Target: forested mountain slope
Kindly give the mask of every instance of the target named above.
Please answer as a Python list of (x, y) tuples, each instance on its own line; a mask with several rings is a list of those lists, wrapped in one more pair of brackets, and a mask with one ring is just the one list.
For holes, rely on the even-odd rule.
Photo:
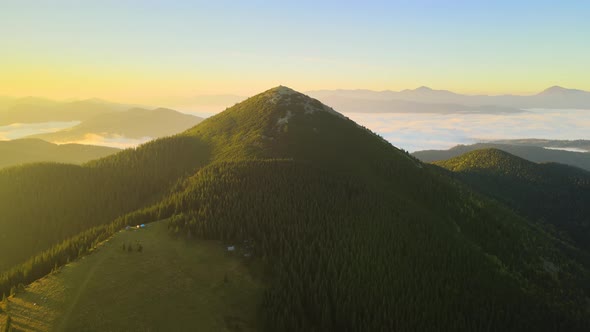
[(505, 151), (509, 153), (536, 163), (551, 162), (564, 164), (578, 167), (590, 171), (590, 153), (577, 152), (560, 150), (546, 149), (542, 147), (499, 143), (478, 143), (470, 145), (459, 145), (447, 150), (427, 150), (414, 152), (412, 155), (425, 162), (441, 161), (460, 156), (468, 152), (477, 150), (493, 148)]
[[(436, 168), (428, 167), (369, 131), (317, 101), (287, 88), (278, 87), (251, 98), (203, 122), (179, 136), (154, 142), (140, 148), (78, 168), (90, 182), (74, 188), (82, 188), (79, 205), (103, 209), (103, 219), (93, 218), (95, 224), (119, 214), (116, 225), (142, 223), (170, 217), (169, 228), (172, 234), (194, 238), (222, 239), (248, 251), (267, 268), (269, 282), (261, 312), (268, 331), (483, 330), (520, 331), (524, 330), (567, 331), (584, 330), (589, 322), (589, 274), (586, 266), (572, 258), (577, 251), (499, 204), (471, 191)], [(112, 201), (106, 198), (99, 204), (85, 202), (86, 192), (106, 191), (118, 198)], [(24, 190), (21, 195), (37, 200), (53, 192), (45, 190), (36, 195)], [(18, 168), (10, 170), (28, 178), (32, 170)], [(123, 207), (118, 205), (130, 192), (133, 199)], [(106, 178), (109, 186), (92, 188)], [(14, 186), (14, 175), (3, 179)], [(74, 189), (67, 187), (64, 192), (74, 194)], [(40, 172), (50, 166), (37, 165)], [(62, 212), (46, 209), (47, 214)]]
[(501, 201), (514, 208), (532, 220), (552, 225), (557, 232), (563, 232), (580, 247), (590, 251), (590, 173), (575, 167), (553, 163), (537, 164), (496, 149), (485, 149), (467, 153), (461, 156), (444, 161), (434, 163), (451, 171), (461, 180), (472, 185), (476, 189)]
[(171, 137), (150, 142), (136, 149), (129, 149), (107, 157), (80, 166), (74, 165), (47, 163), (29, 164), (0, 170), (0, 252), (7, 253), (0, 256), (0, 271), (25, 260), (29, 257), (67, 238), (91, 227), (107, 223), (124, 213), (129, 212), (157, 199), (183, 176), (191, 173), (209, 159), (209, 149), (195, 137)]

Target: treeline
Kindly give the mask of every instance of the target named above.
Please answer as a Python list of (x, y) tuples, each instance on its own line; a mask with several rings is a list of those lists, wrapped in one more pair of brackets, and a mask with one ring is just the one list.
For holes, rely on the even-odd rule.
[[(379, 188), (361, 178), (341, 175), (308, 163), (279, 160), (214, 164), (202, 170), (179, 187), (179, 192), (159, 204), (129, 215), (128, 222), (137, 223), (168, 217), (170, 233), (195, 238), (219, 239), (247, 247), (271, 269), (271, 280), (263, 305), (266, 327), (269, 331), (392, 331), (439, 330), (516, 331), (527, 330), (550, 331), (583, 331), (589, 320), (585, 298), (588, 272), (561, 254), (553, 245), (555, 241), (505, 209), (454, 185), (435, 174), (422, 172), (422, 184), (412, 189), (395, 186), (410, 181), (406, 177), (386, 182)], [(547, 261), (559, 268), (559, 273), (550, 273), (543, 267)]]
[(0, 272), (31, 257), (72, 236), (95, 226), (107, 224), (119, 216), (159, 200), (183, 177), (192, 174), (209, 159), (209, 147), (194, 137), (182, 137), (178, 136), (159, 140), (80, 166), (61, 164), (33, 164), (0, 170), (0, 254)]
[(89, 253), (95, 247), (101, 242), (107, 239), (122, 228), (124, 225), (123, 219), (118, 219), (110, 224), (94, 227), (68, 239), (32, 257), (25, 262), (14, 267), (0, 274), (0, 296), (7, 296), (12, 293), (21, 285), (26, 285), (49, 274), (53, 271), (74, 260)]

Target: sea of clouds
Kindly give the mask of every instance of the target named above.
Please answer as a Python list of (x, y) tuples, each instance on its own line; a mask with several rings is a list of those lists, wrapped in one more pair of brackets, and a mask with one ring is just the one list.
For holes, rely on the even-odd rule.
[(22, 138), (32, 135), (55, 132), (64, 129), (72, 127), (79, 124), (79, 121), (71, 121), (69, 122), (53, 122), (31, 123), (16, 123), (4, 126), (0, 126), (0, 140), (10, 140)]
[[(31, 123), (17, 123), (5, 126), (0, 126), (0, 141), (19, 139), (32, 135), (54, 132), (72, 127), (78, 125), (80, 121), (72, 121), (70, 122), (53, 122)], [(75, 143), (80, 144), (106, 146), (118, 148), (127, 148), (134, 147), (152, 140), (152, 137), (130, 138), (118, 135), (103, 133), (87, 133), (82, 140), (57, 142), (54, 143), (61, 144)]]
[(459, 144), (469, 144), (491, 140), (502, 139), (540, 138), (547, 139), (590, 139), (590, 110), (562, 110), (532, 109), (522, 113), (506, 114), (422, 114), (400, 113), (344, 113), (349, 118), (379, 134), (396, 146), (412, 152), (429, 149), (447, 149)]
[[(498, 139), (515, 139), (532, 138), (555, 139), (590, 139), (590, 110), (560, 110), (532, 109), (522, 113), (506, 114), (434, 114), (392, 113), (344, 113), (349, 118), (379, 134), (396, 146), (411, 152), (428, 149), (447, 149), (458, 144), (468, 144)], [(41, 133), (53, 132), (76, 125), (80, 122), (53, 122), (0, 126), (0, 140), (10, 140)], [(120, 148), (134, 147), (149, 141), (151, 137), (131, 138), (102, 134), (88, 133), (83, 140), (58, 143), (75, 143), (108, 146)]]

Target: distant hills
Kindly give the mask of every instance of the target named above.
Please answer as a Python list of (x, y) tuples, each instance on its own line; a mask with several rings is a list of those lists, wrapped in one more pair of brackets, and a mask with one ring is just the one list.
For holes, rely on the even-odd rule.
[(64, 163), (81, 164), (91, 160), (98, 159), (120, 151), (119, 149), (108, 147), (74, 144), (57, 145), (38, 139), (21, 139), (9, 141), (0, 141), (0, 168), (27, 163), (40, 162), (53, 162)]
[(139, 108), (135, 108), (125, 111), (106, 113), (92, 117), (73, 127), (52, 133), (41, 134), (30, 136), (57, 143), (85, 141), (86, 139), (93, 140), (87, 136), (92, 135), (107, 139), (112, 138), (130, 138), (134, 139), (147, 138), (157, 138), (176, 134), (185, 130), (197, 124), (203, 120), (202, 118), (168, 109), (163, 108), (159, 108), (151, 110)]
[[(0, 268), (30, 259), (0, 276), (0, 292), (8, 292), (12, 286), (37, 279), (57, 267), (86, 254), (97, 244), (126, 226), (167, 219), (166, 230), (177, 239), (218, 239), (247, 251), (266, 282), (259, 308), (263, 326), (272, 331), (430, 331), (434, 330), (455, 331), (585, 331), (589, 323), (590, 267), (581, 249), (567, 243), (557, 234), (545, 231), (536, 220), (527, 219), (497, 201), (472, 189), (449, 171), (423, 163), (319, 101), (285, 87), (276, 87), (250, 98), (202, 122), (179, 135), (164, 138), (82, 165), (34, 164), (0, 170), (0, 251), (15, 253), (9, 256), (0, 255)], [(95, 308), (94, 314), (112, 323), (108, 308)], [(149, 282), (141, 269), (132, 271), (138, 282)], [(176, 272), (192, 280), (188, 270), (178, 263)], [(150, 288), (157, 292), (161, 285), (155, 283)]]
[(461, 180), (471, 185), (478, 191), (502, 201), (536, 222), (550, 224), (555, 232), (563, 232), (578, 246), (590, 251), (590, 195), (590, 173), (574, 167), (555, 163), (537, 164), (497, 149), (484, 149), (469, 152), (457, 157), (447, 160), (435, 162), (435, 164), (451, 171)]
[(590, 109), (590, 92), (554, 86), (534, 95), (527, 96), (509, 95), (488, 96), (484, 95), (464, 95), (445, 90), (434, 90), (427, 87), (422, 87), (412, 90), (394, 91), (348, 90), (324, 90), (310, 91), (309, 95), (322, 101), (333, 105), (343, 112), (387, 112), (396, 113), (400, 112), (439, 113), (512, 113), (531, 108), (576, 109)]
[(113, 103), (97, 99), (90, 99), (78, 101), (74, 101), (60, 102), (47, 99), (30, 97), (24, 98), (16, 98), (0, 101), (0, 126), (7, 125), (14, 123), (31, 123), (61, 121), (82, 121), (100, 114), (122, 111), (135, 107), (131, 105)]
[(148, 109), (126, 104), (113, 103), (97, 99), (61, 102), (40, 98), (29, 97), (25, 98), (0, 99), (0, 126), (17, 123), (40, 124), (46, 122), (69, 121), (80, 121), (79, 125), (54, 132), (31, 135), (27, 138), (38, 138), (55, 143), (79, 143), (89, 145), (99, 145), (117, 147), (128, 147), (152, 139), (179, 133), (199, 123), (203, 119), (193, 115), (181, 113), (174, 110), (164, 108)]
[(445, 160), (459, 156), (471, 151), (489, 148), (494, 148), (502, 150), (514, 155), (537, 163), (552, 162), (575, 166), (586, 170), (590, 170), (590, 153), (575, 152), (555, 149), (547, 149), (540, 146), (545, 145), (556, 147), (573, 146), (585, 147), (588, 141), (562, 141), (540, 140), (507, 140), (498, 142), (512, 143), (511, 144), (493, 143), (480, 143), (469, 145), (459, 145), (447, 150), (429, 150), (419, 151), (412, 153), (413, 156), (425, 162), (431, 162)]

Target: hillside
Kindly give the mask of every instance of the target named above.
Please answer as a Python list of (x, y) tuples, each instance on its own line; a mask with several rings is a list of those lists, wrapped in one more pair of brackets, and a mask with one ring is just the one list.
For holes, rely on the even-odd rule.
[(195, 137), (171, 137), (153, 141), (137, 148), (125, 150), (110, 156), (81, 165), (73, 165), (49, 163), (38, 163), (0, 169), (0, 240), (0, 252), (11, 252), (11, 255), (0, 255), (0, 272), (80, 232), (95, 226), (108, 223), (122, 214), (130, 212), (158, 199), (174, 186), (180, 178), (193, 172), (209, 158), (209, 148)]
[(11, 141), (0, 141), (0, 168), (27, 163), (40, 162), (53, 162), (64, 163), (81, 164), (91, 160), (98, 159), (115, 153), (121, 150), (114, 148), (97, 146), (73, 144), (56, 145), (39, 139), (20, 139)]
[(590, 250), (590, 186), (590, 173), (574, 167), (558, 164), (539, 164), (528, 161), (497, 149), (486, 149), (474, 151), (445, 161), (440, 161), (435, 164), (454, 172), (459, 179), (473, 186), (476, 190), (493, 197), (505, 203), (529, 218), (540, 223), (551, 225), (554, 230), (563, 233), (579, 247)]
[[(37, 204), (56, 194), (54, 183), (62, 181), (59, 195), (69, 194), (78, 199), (53, 209), (46, 208), (42, 213), (58, 216), (61, 227), (100, 225), (116, 218), (113, 225), (87, 232), (35, 258), (0, 278), (0, 291), (31, 276), (82, 254), (99, 238), (126, 224), (133, 225), (169, 218), (168, 229), (179, 238), (221, 240), (251, 252), (252, 258), (264, 266), (266, 287), (260, 307), (264, 331), (426, 330), (583, 331), (589, 321), (588, 265), (575, 259), (578, 251), (494, 201), (472, 191), (437, 168), (429, 167), (318, 101), (285, 87), (277, 87), (248, 99), (174, 137), (160, 140), (68, 171), (81, 174), (74, 184), (48, 172), (65, 172), (64, 166), (42, 165), (10, 169), (12, 173), (0, 174), (0, 204), (12, 214), (7, 225), (12, 226), (16, 238), (22, 235), (22, 216), (31, 213), (24, 206)], [(38, 215), (27, 222), (39, 224)], [(1, 191), (10, 186), (10, 194)]]
[(51, 133), (34, 135), (33, 137), (56, 143), (84, 141), (90, 136), (97, 136), (106, 139), (130, 138), (137, 139), (148, 137), (151, 138), (156, 138), (173, 135), (192, 127), (202, 121), (202, 118), (191, 115), (181, 113), (173, 110), (160, 108), (151, 110), (135, 108), (121, 112), (115, 112), (103, 114), (90, 118), (75, 126), (74, 127)]
[(430, 150), (418, 151), (411, 154), (424, 162), (432, 162), (445, 160), (457, 157), (472, 151), (492, 148), (502, 150), (519, 157), (537, 163), (542, 163), (551, 162), (569, 165), (581, 168), (590, 171), (590, 153), (575, 152), (562, 150), (546, 149), (542, 147), (516, 144), (486, 143), (479, 143), (470, 145), (459, 145), (447, 150)]
[[(239, 254), (228, 253), (221, 243), (213, 241), (179, 241), (168, 235), (166, 221), (151, 223), (146, 229), (120, 232), (99, 247), (90, 255), (67, 265), (55, 273), (35, 282), (0, 306), (5, 313), (0, 313), (0, 326), (2, 326), (7, 313), (11, 316), (13, 328), (23, 331), (81, 331), (90, 329), (105, 331), (169, 330), (174, 331), (258, 331), (258, 322), (257, 312), (263, 289), (259, 281), (251, 273), (252, 265)], [(139, 244), (143, 249), (138, 253)]]

